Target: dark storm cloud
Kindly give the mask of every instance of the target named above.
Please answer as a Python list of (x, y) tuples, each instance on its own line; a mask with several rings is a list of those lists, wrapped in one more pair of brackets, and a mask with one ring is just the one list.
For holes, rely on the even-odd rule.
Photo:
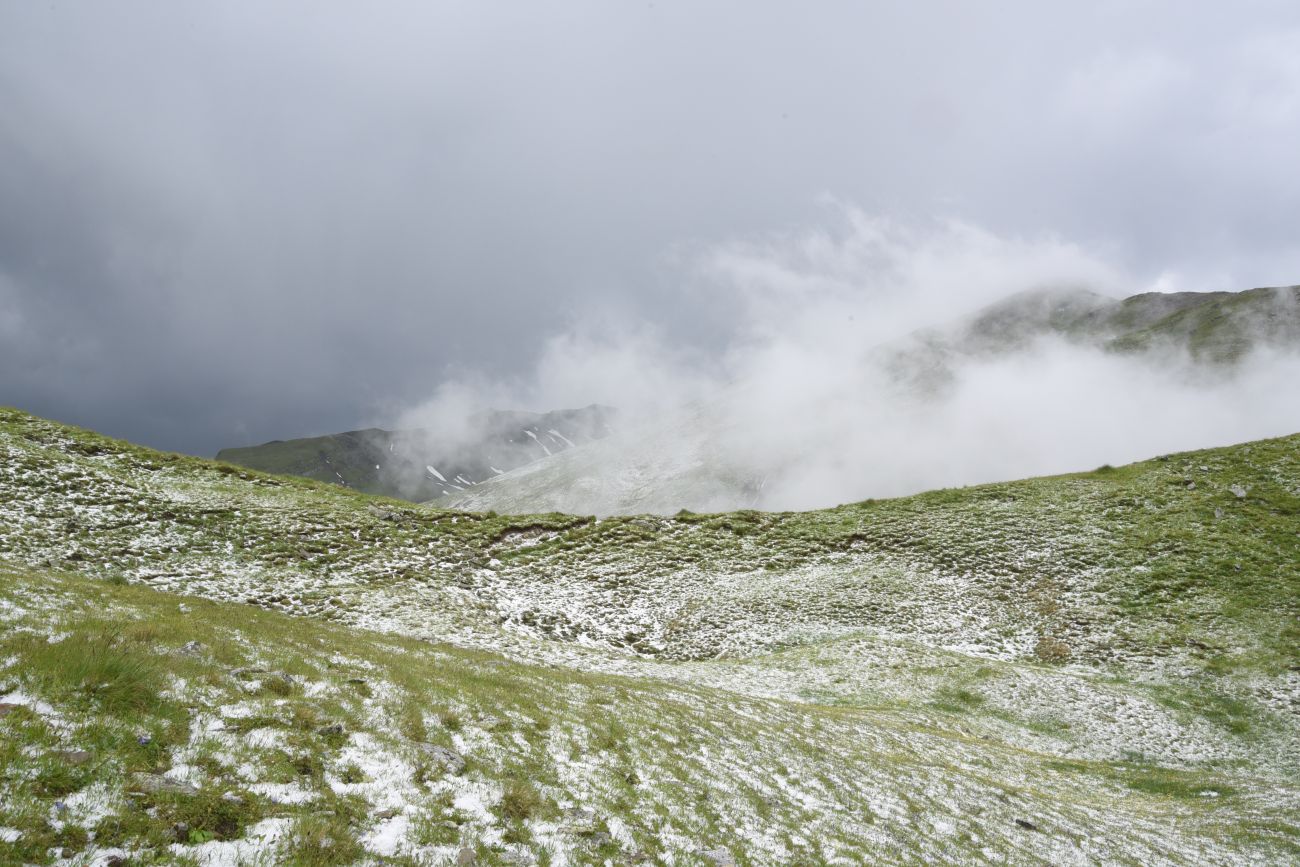
[(1011, 235), (1053, 231), (1103, 250), (1120, 266), (1154, 285), (1198, 289), (1294, 282), (1299, 271), (1300, 180), (1292, 153), (1300, 126), (1300, 14), (1293, 3), (1101, 2), (1066, 11), (1061, 4), (879, 3), (655, 3), (397, 3), (7, 4), (0, 10), (0, 401), (157, 445), (193, 451), (388, 421), (460, 369), (523, 376), (548, 337), (599, 307), (657, 323), (684, 345), (723, 346), (730, 323), (726, 306), (688, 293), (666, 258), (675, 245), (718, 242), (815, 221), (823, 192), (884, 215), (954, 215)]

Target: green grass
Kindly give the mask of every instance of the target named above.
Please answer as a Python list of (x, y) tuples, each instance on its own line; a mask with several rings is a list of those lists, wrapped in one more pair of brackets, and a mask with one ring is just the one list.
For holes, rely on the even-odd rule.
[[(0, 607), (0, 692), (19, 689), (53, 706), (54, 714), (19, 707), (0, 720), (0, 825), (22, 833), (0, 849), (0, 862), (41, 863), (50, 847), (124, 843), (167, 861), (178, 821), (197, 834), (183, 845), (217, 845), (268, 821), (288, 821), (277, 857), (301, 863), (352, 863), (380, 824), (385, 792), (400, 792), (419, 847), (477, 848), (486, 864), (501, 860), (510, 845), (613, 858), (672, 852), (680, 863), (741, 838), (750, 863), (826, 863), (839, 853), (869, 851), (882, 862), (964, 861), (987, 849), (1012, 860), (1050, 860), (1051, 833), (1026, 835), (1014, 818), (1046, 814), (1063, 836), (1105, 833), (1120, 860), (1193, 862), (1161, 846), (1281, 862), (1293, 847), (1295, 721), (1261, 697), (1286, 694), (1300, 639), (1300, 436), (1051, 478), (951, 490), (818, 511), (614, 519), (453, 513), (369, 498), (351, 491), (138, 448), (6, 410), (0, 413), (0, 527), (0, 572), (0, 601), (28, 611)], [(629, 829), (617, 852), (550, 828), (577, 805)], [(188, 766), (200, 795), (129, 797), (137, 774), (163, 772)], [(60, 825), (52, 809), (100, 791), (110, 815), (92, 824)], [(467, 769), (449, 774), (418, 743), (461, 751)], [(254, 787), (289, 785), (312, 800), (278, 804)], [(418, 639), (468, 638), (536, 661)], [(93, 755), (75, 768), (57, 757), (73, 748)], [(378, 501), (397, 518), (381, 520), (368, 507)], [(631, 659), (610, 648), (635, 646), (647, 655)], [(197, 735), (219, 717), (221, 735)], [(396, 760), (391, 779), (375, 756)], [(519, 538), (556, 534), (527, 548)], [(551, 640), (519, 639), (525, 627)]]
[(160, 666), (148, 649), (147, 637), (127, 634), (117, 625), (101, 622), (78, 626), (63, 640), (52, 644), (39, 637), (31, 637), (10, 646), (22, 655), (43, 692), (59, 696), (71, 696), (81, 702), (115, 715), (130, 715), (160, 702), (158, 687), (161, 676)]

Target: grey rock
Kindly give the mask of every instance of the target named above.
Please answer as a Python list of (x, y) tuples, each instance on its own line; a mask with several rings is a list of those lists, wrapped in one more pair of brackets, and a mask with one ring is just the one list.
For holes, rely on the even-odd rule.
[(736, 863), (735, 859), (731, 852), (724, 848), (719, 847), (714, 849), (701, 852), (701, 856), (719, 867), (735, 867)]
[(376, 819), (383, 820), (391, 819), (392, 818), (399, 814), (400, 810), (392, 808), (377, 811), (374, 815)]
[(191, 641), (182, 646), (181, 651), (183, 654), (191, 656), (197, 656), (201, 655), (203, 646), (199, 641)]
[(79, 766), (89, 761), (92, 756), (88, 751), (82, 750), (66, 750), (55, 753), (55, 755), (66, 763), (73, 766)]
[(172, 835), (176, 842), (185, 843), (189, 841), (190, 826), (186, 823), (182, 822), (178, 822), (173, 825), (171, 829)]
[(158, 774), (138, 773), (134, 775), (134, 782), (142, 791), (152, 794), (164, 793), (191, 796), (199, 794), (199, 790), (191, 784), (170, 779)]
[(455, 863), (458, 867), (470, 867), (477, 863), (477, 856), (474, 849), (467, 847), (463, 847), (457, 852)]
[(399, 513), (371, 504), (366, 507), (370, 513), (380, 520), (392, 522), (400, 521), (402, 516)]
[(584, 807), (575, 807), (565, 811), (564, 829), (570, 833), (581, 835), (592, 835), (598, 830), (598, 822), (596, 813), (593, 809)]
[(1014, 821), (1017, 826), (1023, 829), (1033, 831), (1039, 830), (1037, 825), (1033, 822), (1022, 818), (1016, 818)]
[(341, 735), (344, 731), (344, 727), (342, 723), (335, 722), (321, 727), (317, 731), (317, 733), (324, 736)]
[(1237, 499), (1244, 499), (1247, 495), (1247, 489), (1238, 484), (1229, 485), (1229, 491), (1234, 494)]
[(452, 775), (458, 775), (464, 771), (466, 766), (465, 759), (458, 753), (450, 748), (421, 742), (416, 744), (422, 753), (444, 769), (448, 773)]
[(1220, 508), (1216, 507), (1215, 512), (1215, 518), (1221, 520), (1224, 516), (1224, 511)]
[(222, 793), (221, 800), (236, 805), (241, 805), (245, 803), (244, 797), (230, 791)]

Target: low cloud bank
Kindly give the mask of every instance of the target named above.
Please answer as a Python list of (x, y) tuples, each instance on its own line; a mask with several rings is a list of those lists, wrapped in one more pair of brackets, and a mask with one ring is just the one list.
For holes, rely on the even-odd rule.
[[(619, 434), (585, 463), (575, 451), (554, 485), (569, 484), (578, 473), (608, 481), (581, 489), (604, 492), (585, 501), (575, 493), (543, 503), (583, 512), (635, 510), (636, 493), (611, 491), (621, 477), (652, 488), (658, 472), (680, 500), (674, 507), (802, 509), (944, 487), (1116, 464), (1164, 453), (1300, 431), (1300, 401), (1286, 399), (1300, 375), (1300, 354), (1268, 350), (1253, 353), (1231, 368), (1208, 367), (1175, 350), (1120, 356), (1048, 334), (1003, 353), (950, 357), (942, 388), (919, 388), (881, 362), (894, 350), (911, 345), (918, 329), (949, 325), (991, 303), (1026, 290), (1088, 291), (1115, 299), (1151, 289), (1084, 248), (1055, 237), (1005, 238), (956, 220), (909, 226), (840, 206), (833, 226), (678, 253), (684, 288), (710, 292), (735, 314), (731, 339), (720, 351), (702, 351), (640, 324), (592, 319), (550, 339), (529, 378), (507, 382), (471, 375), (443, 383), (429, 401), (402, 414), (403, 427), (432, 427), (450, 440), (462, 434), (464, 418), (486, 407), (553, 408), (601, 403), (619, 407)], [(670, 504), (641, 498), (660, 511)]]

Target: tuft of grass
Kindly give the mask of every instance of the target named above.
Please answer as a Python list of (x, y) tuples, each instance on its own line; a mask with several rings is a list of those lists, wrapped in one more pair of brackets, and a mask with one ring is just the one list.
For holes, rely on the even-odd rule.
[(365, 852), (345, 818), (335, 815), (311, 814), (299, 818), (295, 823), (291, 832), (289, 845), (280, 854), (284, 863), (309, 867), (339, 867), (356, 863), (364, 857)]
[(544, 798), (530, 782), (518, 779), (511, 779), (506, 782), (499, 802), (495, 810), (500, 817), (508, 821), (523, 822), (540, 813), (546, 805)]
[(931, 704), (935, 708), (952, 713), (964, 713), (979, 708), (985, 701), (984, 696), (969, 689), (952, 686), (945, 686), (937, 690)]
[(162, 680), (162, 671), (154, 655), (138, 643), (128, 642), (117, 627), (91, 624), (77, 629), (65, 639), (51, 644), (39, 638), (28, 638), (20, 651), (28, 671), (40, 682), (41, 688), (55, 695), (76, 696), (95, 703), (106, 711), (122, 715), (151, 708), (161, 701), (157, 686)]

